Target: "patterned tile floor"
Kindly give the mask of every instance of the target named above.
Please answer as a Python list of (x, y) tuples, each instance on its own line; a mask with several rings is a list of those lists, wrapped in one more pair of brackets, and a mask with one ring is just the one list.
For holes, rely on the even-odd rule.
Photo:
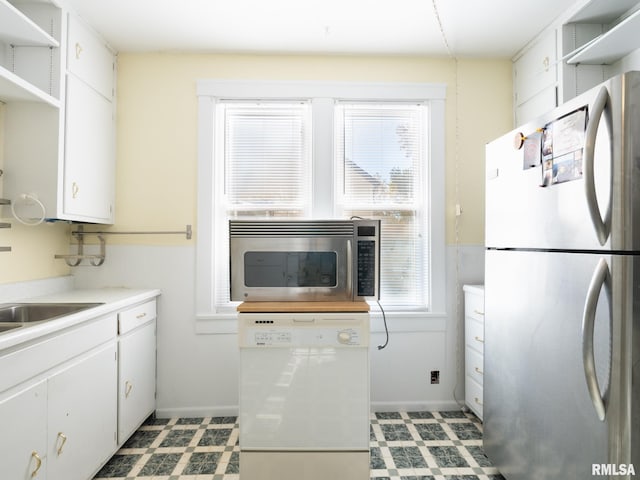
[[(474, 415), (458, 411), (448, 412), (406, 412), (376, 413), (371, 416), (370, 440), (371, 458), (371, 479), (380, 480), (504, 480), (482, 452), (482, 424)], [(239, 480), (238, 426), (235, 417), (215, 417), (211, 418), (196, 418), (148, 419), (145, 423), (98, 473), (94, 480)]]

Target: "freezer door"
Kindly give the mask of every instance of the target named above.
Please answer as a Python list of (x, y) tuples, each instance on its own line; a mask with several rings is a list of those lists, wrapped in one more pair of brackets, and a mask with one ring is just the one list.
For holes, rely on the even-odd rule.
[(486, 243), (487, 247), (580, 250), (611, 250), (640, 251), (640, 214), (636, 211), (640, 203), (640, 136), (634, 133), (640, 131), (640, 73), (633, 72), (612, 79), (534, 121), (524, 125), (488, 144), (486, 148)]
[[(599, 264), (614, 275), (611, 257), (594, 254), (525, 252), (488, 250), (486, 256), (485, 307), (484, 445), (485, 451), (492, 462), (508, 480), (571, 479), (584, 479), (592, 477), (592, 464), (610, 464), (609, 449), (614, 450), (618, 440), (608, 440), (625, 413), (610, 413), (620, 394), (617, 374), (620, 370), (619, 346), (611, 340), (621, 333), (613, 320), (611, 298), (606, 294), (612, 283), (608, 273), (600, 285), (592, 285)], [(583, 334), (583, 317), (591, 284), (593, 310), (593, 335)], [(606, 415), (601, 421), (598, 414), (598, 401), (604, 404)], [(585, 367), (585, 358), (594, 360), (592, 373)], [(590, 395), (586, 379), (594, 383), (595, 378), (594, 396)]]

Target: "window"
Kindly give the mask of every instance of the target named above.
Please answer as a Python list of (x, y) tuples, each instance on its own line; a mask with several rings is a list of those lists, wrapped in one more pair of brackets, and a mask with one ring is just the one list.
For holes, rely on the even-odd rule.
[(347, 218), (357, 216), (382, 219), (381, 301), (392, 311), (444, 312), (444, 86), (428, 84), (380, 84), (200, 81), (198, 86), (199, 104), (198, 236), (197, 265), (197, 315), (199, 319), (221, 319), (227, 313), (232, 315), (236, 310), (228, 301), (228, 218), (283, 217)]
[(419, 308), (429, 305), (427, 283), (428, 235), (424, 232), (428, 221), (425, 197), (426, 144), (427, 132), (424, 126), (427, 106), (390, 103), (360, 104), (341, 103), (336, 106), (335, 146), (336, 184), (340, 187), (336, 199), (336, 210), (340, 218), (354, 216), (381, 219), (381, 300), (385, 305), (406, 308)]
[[(284, 103), (275, 101), (255, 103), (231, 101), (220, 101), (216, 107), (216, 122), (213, 127), (218, 147), (214, 153), (214, 162), (220, 165), (224, 173), (218, 176), (214, 201), (217, 207), (216, 223), (227, 226), (228, 219), (270, 217), (307, 217), (310, 211), (311, 126), (309, 102)], [(216, 285), (215, 298), (216, 305), (223, 306), (229, 303), (229, 284), (228, 239), (226, 230), (222, 227), (219, 231), (218, 245), (215, 254)]]

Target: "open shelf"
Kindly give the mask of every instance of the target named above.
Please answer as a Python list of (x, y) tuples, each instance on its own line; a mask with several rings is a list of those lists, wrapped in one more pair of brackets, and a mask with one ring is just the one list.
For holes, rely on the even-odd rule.
[(30, 101), (48, 104), (55, 108), (60, 108), (60, 101), (48, 94), (1, 66), (0, 67), (0, 100), (4, 102), (21, 101)]
[(640, 9), (636, 11), (618, 23), (609, 30), (598, 37), (591, 42), (576, 54), (567, 60), (567, 64), (581, 64), (606, 65), (614, 63), (633, 51), (640, 47), (640, 37), (638, 34), (640, 27)]
[(0, 0), (0, 41), (13, 45), (28, 46), (42, 46), (59, 47), (59, 42), (41, 28), (19, 10), (6, 0)]

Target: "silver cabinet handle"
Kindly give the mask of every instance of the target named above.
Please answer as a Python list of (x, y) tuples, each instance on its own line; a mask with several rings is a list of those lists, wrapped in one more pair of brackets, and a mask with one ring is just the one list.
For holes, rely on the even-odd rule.
[[(584, 162), (585, 195), (590, 216), (599, 242), (604, 245), (609, 237), (611, 225), (611, 200), (610, 198), (604, 218), (601, 215), (596, 195), (594, 173), (595, 149), (595, 145), (600, 119), (604, 116), (611, 137), (612, 126), (610, 102), (609, 94), (607, 88), (603, 86), (599, 92), (589, 114), (589, 119), (585, 133)], [(612, 139), (610, 136), (610, 162), (613, 158), (612, 143)]]
[(609, 306), (611, 306), (611, 291), (610, 286), (611, 278), (608, 265), (605, 259), (601, 258), (596, 267), (588, 289), (584, 309), (582, 323), (582, 348), (583, 366), (589, 395), (596, 411), (597, 416), (600, 421), (604, 421), (606, 414), (606, 406), (600, 388), (596, 374), (594, 350), (594, 327), (599, 295), (604, 286), (609, 302)]
[(132, 390), (133, 386), (133, 385), (130, 381), (126, 381), (125, 384), (125, 398), (128, 398)]
[(484, 374), (483, 369), (482, 371), (479, 367), (475, 367), (475, 371), (479, 374), (482, 375)]

